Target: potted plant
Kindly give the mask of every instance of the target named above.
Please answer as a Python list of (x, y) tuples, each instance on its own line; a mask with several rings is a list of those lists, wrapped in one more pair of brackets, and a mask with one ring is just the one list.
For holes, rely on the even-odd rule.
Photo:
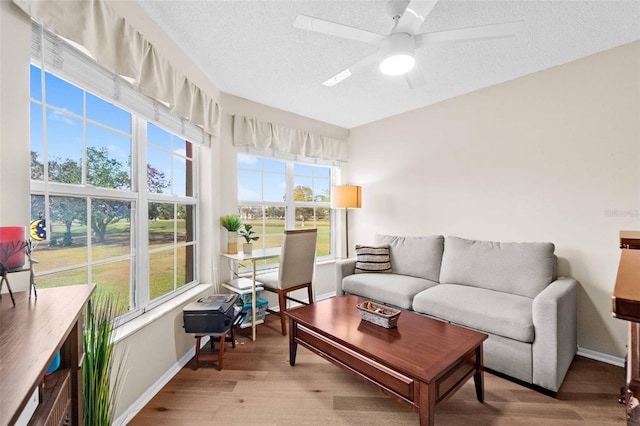
[(84, 424), (94, 426), (107, 426), (112, 424), (115, 411), (115, 404), (122, 377), (121, 372), (123, 357), (114, 358), (114, 331), (116, 326), (114, 322), (118, 312), (118, 306), (111, 295), (101, 292), (93, 295), (87, 306), (83, 334), (83, 344), (85, 356), (82, 371), (84, 392), (83, 397)]
[(237, 254), (237, 240), (238, 232), (241, 227), (241, 222), (239, 216), (235, 215), (227, 215), (221, 217), (220, 220), (221, 226), (225, 228), (228, 232), (227, 234), (228, 236), (227, 253), (232, 254)]
[(260, 238), (253, 230), (253, 225), (249, 224), (243, 224), (239, 232), (239, 235), (244, 238), (246, 242), (243, 245), (243, 250), (244, 254), (252, 254), (252, 241), (256, 241)]

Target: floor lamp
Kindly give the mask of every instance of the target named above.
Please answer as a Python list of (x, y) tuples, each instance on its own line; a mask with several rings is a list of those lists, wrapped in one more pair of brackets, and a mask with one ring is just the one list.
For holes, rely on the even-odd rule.
[(348, 228), (348, 208), (361, 208), (361, 186), (355, 186), (345, 185), (343, 186), (335, 186), (331, 188), (331, 208), (335, 209), (344, 208), (345, 210), (345, 229), (346, 233), (345, 237), (346, 247), (346, 257), (349, 258)]

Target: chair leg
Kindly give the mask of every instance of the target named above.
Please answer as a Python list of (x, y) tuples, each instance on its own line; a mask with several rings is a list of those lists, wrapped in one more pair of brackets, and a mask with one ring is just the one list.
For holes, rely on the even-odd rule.
[(313, 297), (313, 293), (312, 286), (310, 283), (307, 288), (308, 292), (309, 305), (314, 303)]
[(286, 318), (285, 314), (287, 301), (286, 300), (286, 292), (281, 290), (279, 292), (278, 290), (279, 308), (279, 313), (281, 321), (282, 332), (282, 336), (287, 334), (286, 327)]
[(231, 340), (232, 344), (232, 348), (236, 349), (236, 341), (235, 337), (234, 326), (232, 326), (230, 330)]

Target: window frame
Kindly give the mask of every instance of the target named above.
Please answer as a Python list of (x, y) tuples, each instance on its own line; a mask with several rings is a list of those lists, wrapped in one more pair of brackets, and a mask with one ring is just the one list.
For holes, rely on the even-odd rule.
[[(337, 259), (336, 250), (336, 219), (334, 209), (331, 209), (330, 201), (322, 202), (294, 201), (294, 194), (295, 182), (294, 165), (298, 164), (315, 167), (325, 167), (329, 169), (329, 188), (333, 186), (337, 176), (338, 170), (336, 166), (328, 164), (321, 164), (317, 161), (304, 161), (304, 159), (280, 158), (266, 155), (262, 155), (251, 152), (246, 152), (238, 150), (236, 157), (237, 175), (237, 187), (239, 183), (239, 173), (244, 170), (256, 172), (260, 172), (261, 176), (261, 189), (264, 184), (264, 178), (265, 173), (270, 174), (275, 172), (270, 171), (250, 169), (248, 168), (244, 169), (239, 166), (239, 159), (241, 155), (272, 161), (276, 161), (284, 163), (285, 167), (284, 178), (285, 176), (285, 200), (281, 201), (253, 200), (241, 199), (239, 193), (237, 199), (238, 210), (239, 214), (242, 207), (261, 207), (263, 211), (263, 220), (266, 220), (265, 209), (269, 207), (283, 207), (285, 210), (285, 218), (284, 229), (296, 229), (296, 223), (295, 210), (298, 208), (325, 208), (329, 209), (330, 230), (328, 231), (329, 235), (329, 244), (330, 254), (325, 256), (316, 256), (316, 263), (331, 261)], [(264, 198), (264, 191), (261, 196)], [(242, 241), (239, 237), (239, 242)]]
[[(37, 98), (31, 93), (29, 103), (40, 105), (42, 116), (42, 150), (43, 175), (42, 180), (31, 179), (31, 167), (29, 171), (30, 181), (30, 196), (44, 196), (45, 218), (50, 229), (51, 225), (49, 201), (51, 197), (77, 197), (87, 203), (87, 218), (91, 217), (92, 199), (123, 201), (131, 203), (130, 224), (130, 247), (129, 254), (94, 260), (92, 254), (91, 227), (87, 227), (86, 261), (74, 265), (47, 269), (36, 267), (36, 283), (37, 277), (86, 268), (87, 282), (92, 282), (92, 267), (129, 259), (129, 309), (119, 317), (120, 324), (126, 322), (198, 285), (200, 281), (200, 270), (199, 253), (201, 249), (198, 235), (200, 227), (199, 172), (199, 143), (192, 142), (186, 133), (175, 132), (175, 125), (168, 129), (167, 124), (152, 120), (87, 87), (62, 72), (49, 69), (32, 57), (31, 65), (39, 71), (41, 92)], [(59, 111), (83, 121), (83, 130), (88, 124), (114, 131), (112, 127), (87, 117), (86, 101), (88, 93), (131, 114), (129, 189), (118, 189), (93, 186), (87, 183), (87, 146), (86, 131), (83, 131), (82, 150), (82, 179), (79, 185), (48, 181), (48, 138), (46, 124), (48, 111)], [(157, 126), (191, 145), (191, 175), (192, 195), (158, 194), (147, 192), (147, 150), (150, 144), (147, 138), (147, 122)], [(172, 245), (174, 262), (174, 289), (154, 299), (150, 299), (149, 242), (149, 232), (148, 207), (151, 202), (171, 203), (174, 207), (174, 240)], [(45, 81), (46, 72), (80, 89), (83, 93), (83, 117), (47, 103)], [(192, 281), (176, 286), (176, 267), (178, 249), (192, 246)], [(193, 206), (193, 234), (191, 240), (179, 241), (177, 233), (177, 218), (176, 211), (179, 205)], [(180, 153), (171, 151), (174, 156), (183, 157)], [(48, 242), (53, 234), (49, 231), (47, 237)], [(173, 173), (174, 161), (172, 156), (171, 168)], [(33, 254), (37, 260), (37, 247)], [(171, 190), (174, 183), (171, 179)]]

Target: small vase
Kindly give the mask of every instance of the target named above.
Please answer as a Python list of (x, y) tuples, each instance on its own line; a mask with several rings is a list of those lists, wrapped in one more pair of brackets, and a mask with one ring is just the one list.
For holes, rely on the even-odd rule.
[(228, 240), (227, 253), (230, 254), (237, 254), (238, 250), (237, 249), (237, 240), (238, 236), (237, 232), (233, 231), (228, 231)]
[(251, 255), (252, 254), (252, 250), (253, 244), (251, 243), (243, 243), (243, 253), (247, 255)]

